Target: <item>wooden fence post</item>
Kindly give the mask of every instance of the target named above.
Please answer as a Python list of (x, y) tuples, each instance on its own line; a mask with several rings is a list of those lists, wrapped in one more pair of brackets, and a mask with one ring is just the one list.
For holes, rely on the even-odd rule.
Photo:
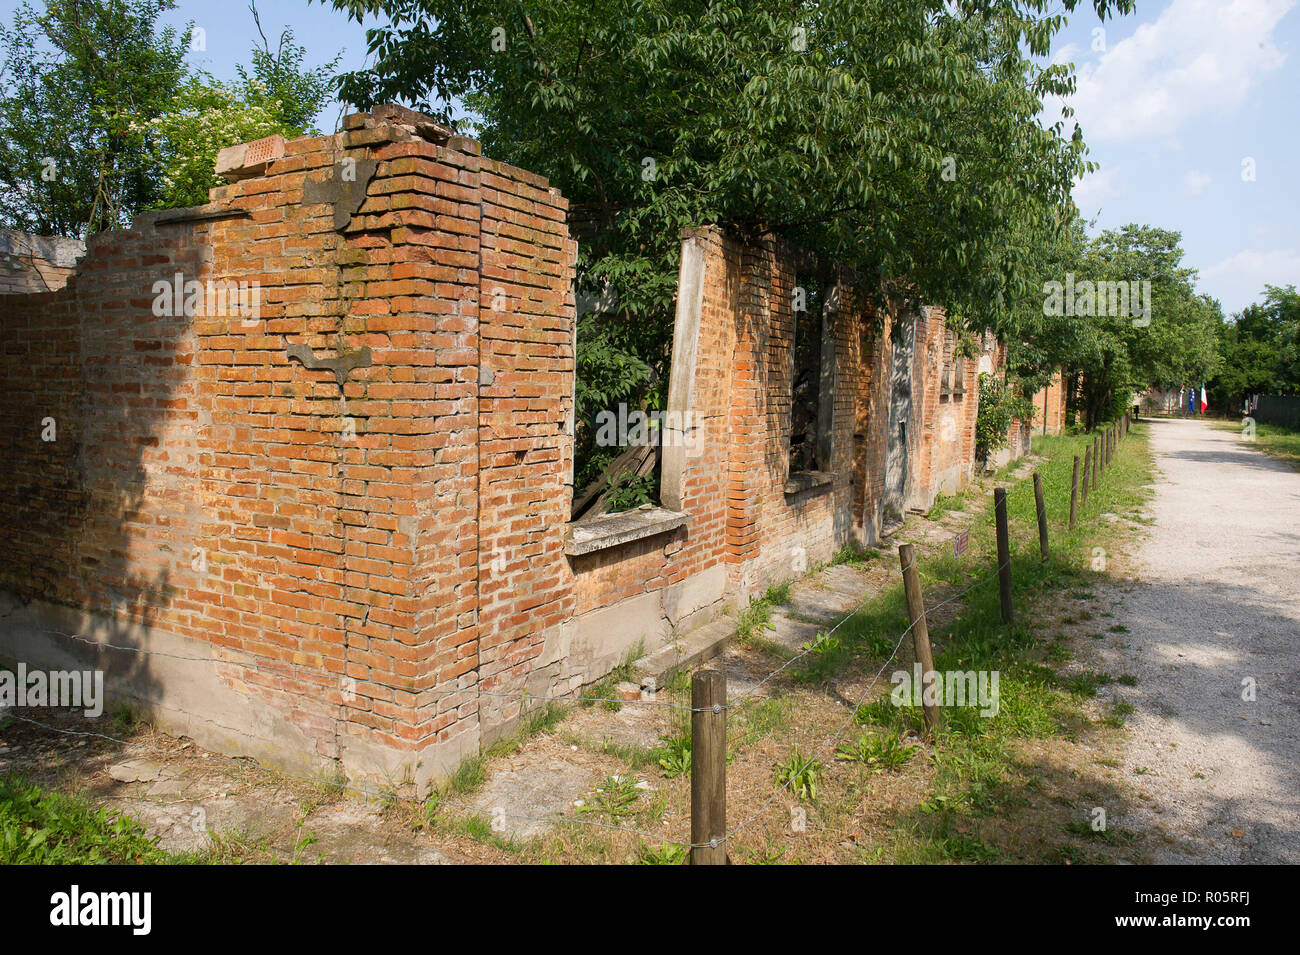
[(692, 683), (691, 840), (693, 845), (690, 858), (691, 865), (719, 865), (728, 863), (724, 839), (726, 828), (726, 679), (724, 673), (710, 668), (694, 672)]
[[(922, 589), (912, 544), (900, 544), (899, 551), (916, 661), (922, 665), (922, 693), (927, 685), (935, 680), (933, 658), (928, 633)], [(924, 722), (926, 734), (932, 738), (939, 726), (940, 714), (937, 702), (925, 704), (923, 695)]]
[(1101, 440), (1100, 433), (1094, 436), (1093, 453), (1094, 466), (1093, 489), (1094, 491), (1098, 489), (1100, 479), (1104, 470), (1104, 461), (1101, 448)]
[(1043, 491), (1039, 471), (1034, 471), (1033, 476), (1033, 483), (1039, 534), (1040, 554), (1042, 561), (1046, 562), (1049, 558), (1049, 543), (1047, 518)]
[(1086, 506), (1090, 477), (1092, 466), (1092, 450), (1090, 446), (1085, 446), (1085, 450), (1082, 480), (1080, 506)]
[(1005, 624), (1010, 625), (1014, 619), (1011, 592), (1011, 578), (1006, 490), (1001, 487), (994, 490), (1000, 600), (1002, 618)]
[(1078, 455), (1074, 455), (1071, 488), (1069, 518), (1068, 530), (1073, 530), (1075, 526), (1076, 520), (1077, 502), (1079, 489), (1080, 467), (1080, 459)]

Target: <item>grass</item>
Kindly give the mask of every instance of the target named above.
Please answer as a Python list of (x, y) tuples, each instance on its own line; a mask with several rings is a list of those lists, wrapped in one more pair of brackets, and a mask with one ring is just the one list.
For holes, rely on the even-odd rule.
[(645, 656), (645, 647), (644, 640), (638, 640), (624, 655), (619, 664), (602, 679), (583, 692), (582, 696), (589, 698), (582, 705), (587, 706), (595, 705), (592, 699), (603, 699), (602, 705), (608, 710), (616, 712), (621, 709), (621, 703), (614, 699), (614, 689), (619, 683), (630, 681), (633, 675), (633, 667), (637, 660)]
[(562, 722), (566, 714), (565, 704), (548, 702), (524, 716), (513, 734), (496, 742), (486, 750), (472, 755), (462, 760), (448, 778), (430, 794), (429, 800), (435, 805), (440, 798), (448, 798), (470, 794), (478, 790), (486, 782), (488, 763), (492, 758), (510, 753), (520, 748), (530, 739), (553, 729)]
[(1262, 452), (1285, 461), (1295, 468), (1300, 469), (1300, 431), (1277, 425), (1256, 423), (1253, 438), (1248, 435), (1240, 423), (1217, 423), (1215, 427), (1224, 430), (1237, 432), (1245, 442), (1252, 444)]
[(855, 542), (848, 542), (839, 549), (829, 562), (830, 565), (847, 565), (855, 567), (861, 567), (881, 557), (881, 553), (874, 549), (861, 547)]
[(789, 791), (798, 799), (815, 800), (817, 796), (818, 785), (823, 773), (823, 767), (819, 760), (801, 753), (799, 747), (794, 745), (787, 756), (776, 768), (775, 784), (779, 787), (788, 787)]
[(692, 746), (690, 736), (687, 734), (674, 736), (666, 740), (658, 747), (651, 751), (655, 761), (668, 779), (690, 774), (692, 762)]
[(737, 637), (744, 643), (762, 639), (762, 633), (771, 618), (772, 610), (788, 602), (793, 582), (788, 581), (782, 584), (770, 586), (761, 597), (754, 598), (740, 614), (737, 624)]
[(952, 511), (961, 511), (965, 509), (967, 502), (967, 492), (963, 491), (953, 495), (938, 494), (926, 516), (928, 520), (937, 521)]
[(877, 772), (891, 771), (901, 768), (917, 754), (917, 748), (903, 744), (897, 734), (880, 734), (867, 731), (860, 734), (857, 740), (840, 748), (836, 755), (840, 759), (862, 763)]
[(625, 775), (610, 775), (578, 809), (579, 813), (605, 818), (614, 823), (636, 814), (642, 790), (637, 787), (637, 782), (633, 777)]
[(18, 776), (2, 776), (0, 780), (0, 864), (78, 865), (97, 864), (164, 864), (193, 863), (203, 861), (199, 856), (171, 854), (157, 847), (156, 839), (148, 837), (140, 823), (129, 817), (113, 812), (78, 794), (52, 791)]
[[(1101, 781), (1119, 767), (1099, 743), (1120, 738), (1130, 707), (1098, 696), (1110, 682), (1131, 686), (1131, 677), (1074, 669), (1066, 675), (1059, 668), (1072, 659), (1071, 643), (1039, 606), (1067, 604), (1068, 615), (1081, 621), (1099, 614), (1079, 609), (1108, 578), (1091, 564), (1094, 549), (1112, 552), (1128, 524), (1102, 520), (1103, 513), (1133, 518), (1144, 508), (1151, 470), (1138, 427), (1120, 450), (1071, 531), (1067, 524), (1072, 461), (1091, 437), (1035, 438), (1051, 527), (1051, 560), (1038, 556), (1032, 488), (1026, 480), (1008, 492), (1016, 625), (1002, 624), (996, 585), (986, 581), (995, 562), (990, 501), (974, 487), (962, 503), (971, 521), (970, 548), (960, 559), (947, 546), (933, 556), (917, 551), (937, 669), (999, 672), (997, 714), (983, 719), (974, 708), (945, 707), (934, 740), (917, 746), (923, 726), (919, 707), (893, 705), (888, 694), (889, 672), (910, 667), (911, 638), (899, 639), (908, 622), (901, 584), (888, 588), (796, 663), (728, 713), (728, 818), (744, 819), (764, 808), (777, 785), (790, 784), (728, 848), (733, 862), (1085, 862), (1132, 850), (1126, 841), (1101, 838), (1076, 826), (1083, 806), (1115, 806), (1120, 798)], [(601, 709), (564, 704), (538, 708), (521, 719), (514, 735), (464, 763), (422, 809), (425, 823), (525, 862), (681, 864), (687, 856), (681, 847), (577, 822), (560, 825), (544, 836), (526, 840), (510, 837), (485, 814), (464, 813), (439, 802), (481, 788), (491, 761), (556, 728), (567, 713), (582, 714), (554, 738), (596, 754), (600, 782), (585, 796), (578, 819), (684, 838), (689, 808), (689, 733), (684, 712), (662, 716), (661, 741), (654, 747), (582, 737), (573, 724), (600, 716)], [(770, 588), (743, 611), (738, 642), (753, 673), (768, 672), (791, 654), (762, 637), (764, 626), (791, 595), (788, 586)], [(1059, 773), (1038, 752), (1064, 752), (1076, 738), (1089, 746)], [(664, 701), (688, 701), (689, 674), (680, 670), (660, 694)], [(125, 843), (121, 858), (153, 858), (146, 840)], [(848, 551), (835, 556), (837, 564), (874, 560), (882, 553)], [(309, 858), (316, 850), (304, 835), (293, 854)], [(808, 829), (792, 829), (791, 811), (805, 813)], [(856, 706), (870, 679), (883, 668), (880, 683)], [(630, 674), (631, 654), (606, 685)], [(935, 612), (935, 606), (974, 584), (974, 589)], [(635, 772), (650, 776), (651, 791), (636, 785)], [(852, 724), (832, 743), (832, 736), (852, 715)], [(127, 824), (123, 838), (144, 838)], [(605, 687), (592, 687), (584, 695), (605, 695)]]
[[(1098, 721), (1085, 717), (1081, 706), (1116, 678), (1091, 671), (1063, 676), (1056, 669), (1073, 656), (1066, 641), (1041, 634), (1028, 610), (1037, 600), (1058, 594), (1090, 599), (1094, 582), (1103, 576), (1090, 561), (1095, 547), (1107, 551), (1116, 529), (1099, 521), (1104, 512), (1134, 517), (1147, 501), (1150, 461), (1140, 442), (1125, 441), (1087, 504), (1080, 507), (1075, 530), (1067, 529), (1073, 456), (1091, 442), (1091, 437), (1051, 436), (1034, 439), (1044, 486), (1051, 541), (1050, 560), (1042, 561), (1037, 551), (1035, 505), (1029, 481), (1008, 491), (1008, 515), (1011, 526), (1013, 597), (1018, 617), (1013, 627), (1002, 624), (996, 587), (977, 587), (964, 597), (959, 615), (943, 624), (930, 623), (936, 670), (999, 671), (999, 709), (993, 718), (981, 718), (975, 709), (943, 708), (943, 720), (929, 762), (934, 770), (929, 797), (896, 816), (892, 861), (1051, 861), (1031, 838), (1017, 842), (994, 825), (978, 836), (979, 820), (1006, 811), (1008, 804), (1027, 798), (1038, 783), (1016, 767), (1025, 741), (1072, 738), (1090, 726), (1119, 731), (1132, 707), (1115, 702)], [(840, 629), (850, 637), (830, 654), (841, 657), (831, 666), (815, 661), (799, 675), (814, 680), (862, 657), (880, 658), (880, 647), (865, 645), (874, 632), (893, 632), (906, 623), (899, 589), (866, 609), (854, 626)], [(882, 698), (859, 708), (856, 722), (883, 732), (888, 740), (923, 729), (919, 707), (899, 707)], [(927, 596), (970, 585), (970, 563), (945, 555), (921, 559), (919, 567)], [(972, 532), (972, 545), (992, 536), (992, 509)], [(1087, 849), (1074, 846), (1065, 855), (1084, 859)], [(1077, 619), (1091, 619), (1092, 614), (1080, 612)], [(976, 559), (988, 563), (988, 552)]]

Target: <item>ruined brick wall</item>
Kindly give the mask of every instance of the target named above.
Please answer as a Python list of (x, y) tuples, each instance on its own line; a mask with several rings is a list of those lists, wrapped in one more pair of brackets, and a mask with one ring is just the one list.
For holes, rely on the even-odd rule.
[[(1008, 428), (1007, 440), (1003, 447), (991, 452), (985, 465), (988, 470), (996, 470), (1029, 452), (1033, 428), (1033, 421), (1014, 420)], [(1007, 348), (1005, 344), (995, 339), (990, 335), (986, 335), (983, 342), (983, 352), (979, 361), (979, 370), (1005, 379), (1007, 361)]]
[(675, 456), (665, 449), (665, 486), (687, 520), (684, 526), (571, 559), (577, 611), (570, 650), (590, 644), (577, 634), (602, 625), (611, 645), (625, 647), (640, 639), (652, 650), (684, 625), (716, 610), (718, 602), (742, 603), (770, 583), (794, 578), (853, 538), (862, 515), (855, 490), (859, 419), (869, 382), (879, 382), (878, 355), (861, 356), (871, 341), (862, 312), (841, 295), (826, 324), (833, 384), (828, 407), (831, 452), (825, 473), (792, 476), (789, 467), (794, 328), (793, 293), (799, 268), (807, 265), (806, 256), (774, 239), (744, 241), (712, 226), (689, 231), (683, 239), (683, 277), (678, 296), (691, 296), (690, 272), (698, 283), (698, 299), (678, 303), (678, 341), (670, 400), (691, 413), (699, 446)]
[(1047, 385), (1033, 396), (1035, 410), (1034, 432), (1042, 434), (1061, 434), (1065, 430), (1067, 395), (1059, 370)]
[(857, 361), (862, 314), (835, 285), (828, 285), (822, 338), (834, 344), (827, 369), (835, 384), (820, 400), (829, 402), (829, 459), (820, 471), (803, 475), (790, 473), (791, 405), (795, 319), (793, 302), (800, 256), (795, 248), (772, 238), (750, 243), (715, 234), (715, 260), (728, 285), (738, 290), (735, 302), (706, 316), (717, 328), (724, 354), (734, 355), (731, 372), (730, 456), (727, 473), (727, 558), (732, 591), (742, 600), (772, 582), (789, 580), (815, 563), (829, 559), (850, 538), (853, 521), (853, 466), (859, 379)]
[(142, 215), (131, 229), (98, 236), (63, 290), (0, 297), (0, 361), (9, 387), (0, 398), (0, 443), (14, 482), (0, 509), (17, 536), (0, 564), (3, 651), (31, 661), (97, 660), (114, 692), (146, 704), (163, 725), (212, 747), (296, 769), (426, 782), (510, 727), (522, 710), (517, 694), (565, 694), (601, 678), (633, 649), (652, 650), (766, 586), (798, 575), (855, 537), (874, 540), (885, 481), (895, 353), (906, 377), (910, 494), (932, 494), (942, 475), (969, 461), (966, 439), (933, 449), (956, 405), (945, 408), (934, 380), (942, 318), (938, 313), (894, 321), (875, 322), (839, 282), (822, 327), (819, 390), (825, 448), (818, 471), (790, 473), (795, 282), (808, 257), (776, 239), (742, 240), (709, 226), (685, 235), (669, 405), (691, 415), (677, 446), (664, 446), (664, 506), (571, 525), (576, 248), (566, 227), (567, 202), (539, 176), (482, 156), (477, 144), (403, 109), (346, 117), (342, 133), (285, 142), (275, 137), (223, 151), (217, 165), (234, 181), (213, 191), (208, 206)]
[[(554, 564), (563, 530), (568, 443), (565, 400), (572, 370), (572, 244), (563, 225), (564, 201), (535, 176), (481, 159), (474, 142), (415, 127), (396, 115), (348, 117), (343, 134), (261, 145), (247, 177), (213, 191), (209, 207), (142, 216), (132, 230), (99, 236), (66, 289), (52, 294), (0, 298), (0, 355), (10, 387), (0, 406), (0, 437), (18, 487), (2, 506), (12, 526), (27, 528), (0, 566), (0, 586), (24, 605), (6, 632), (8, 648), (35, 656), (66, 653), (66, 634), (150, 651), (131, 655), (99, 648), (113, 685), (155, 708), (165, 723), (219, 748), (302, 768), (335, 759), (350, 773), (428, 777), (479, 746), (477, 673), (511, 665), (521, 613), (549, 620), (567, 612), (560, 572), (483, 587), (493, 548), (505, 548), (519, 568)], [(213, 314), (205, 307), (155, 314), (154, 282), (257, 282), (258, 314)], [(369, 349), (370, 359), (338, 382), (329, 367), (309, 368), (288, 354), (297, 345), (308, 361)], [(480, 647), (480, 611), (491, 622), (494, 640)], [(58, 425), (53, 441), (40, 440), (47, 418)], [(504, 304), (483, 294), (505, 286)]]
[(76, 263), (85, 253), (85, 243), (78, 239), (32, 235), (0, 228), (0, 295), (54, 291), (63, 287), (75, 269)]
[[(563, 546), (571, 499), (574, 330), (573, 266), (577, 250), (565, 226), (567, 204), (541, 177), (485, 158), (480, 165), (478, 186), (481, 193), (478, 381), (479, 401), (478, 578), (479, 676), (484, 689), (514, 690), (528, 686), (541, 695), (575, 688), (586, 674), (568, 667), (569, 659), (542, 661), (547, 636), (574, 616), (575, 598)], [(517, 714), (517, 704), (493, 702), (491, 708), (503, 720)]]
[(917, 347), (918, 368), (917, 376), (924, 397), (918, 450), (919, 464), (913, 507), (927, 511), (938, 495), (956, 493), (969, 482), (973, 474), (976, 417), (978, 409), (978, 363), (961, 359), (958, 353), (958, 335), (947, 326), (944, 310), (936, 307), (923, 308), (918, 324), (918, 336), (924, 340), (924, 347)]

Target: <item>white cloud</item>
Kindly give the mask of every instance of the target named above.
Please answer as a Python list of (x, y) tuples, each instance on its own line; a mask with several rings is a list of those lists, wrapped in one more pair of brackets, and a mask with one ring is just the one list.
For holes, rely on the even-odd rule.
[(1297, 0), (1173, 0), (1154, 22), (1139, 26), (1134, 34), (1114, 44), (1094, 62), (1080, 65), (1076, 93), (1069, 101), (1088, 141), (1172, 140), (1185, 122), (1206, 113), (1235, 111), (1240, 106), (1262, 74), (1280, 68), (1286, 56), (1272, 42), (1272, 30)]
[(1204, 275), (1209, 278), (1230, 278), (1255, 281), (1262, 290), (1264, 284), (1294, 284), (1300, 281), (1300, 249), (1290, 248), (1264, 251), (1244, 249), (1218, 262), (1204, 270)]
[(1198, 170), (1189, 170), (1182, 178), (1184, 190), (1188, 195), (1194, 197), (1202, 195), (1212, 180), (1212, 176), (1208, 173)]
[(1073, 186), (1072, 195), (1081, 213), (1086, 217), (1094, 216), (1107, 200), (1124, 196), (1127, 190), (1123, 187), (1116, 166), (1103, 166), (1096, 171), (1084, 177)]
[(1268, 250), (1244, 249), (1203, 270), (1201, 274), (1207, 291), (1219, 298), (1228, 312), (1238, 311), (1245, 305), (1260, 299), (1266, 284), (1283, 285), (1300, 284), (1300, 248), (1283, 248)]
[(1067, 43), (1056, 50), (1052, 55), (1050, 61), (1053, 66), (1075, 61), (1075, 56), (1080, 52), (1080, 48), (1077, 44), (1071, 43)]

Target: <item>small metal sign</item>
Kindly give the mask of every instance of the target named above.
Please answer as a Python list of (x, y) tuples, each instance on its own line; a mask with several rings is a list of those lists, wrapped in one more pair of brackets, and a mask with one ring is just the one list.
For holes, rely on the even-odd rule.
[(969, 529), (957, 535), (954, 541), (954, 556), (959, 557), (966, 552), (969, 542)]

